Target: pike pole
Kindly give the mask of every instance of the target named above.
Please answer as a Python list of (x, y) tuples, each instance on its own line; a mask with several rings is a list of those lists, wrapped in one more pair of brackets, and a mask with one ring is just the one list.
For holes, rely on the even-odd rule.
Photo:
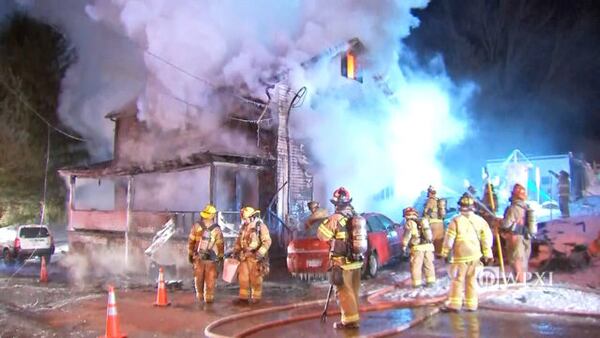
[[(500, 266), (501, 273), (503, 280), (504, 284), (507, 285), (503, 256), (501, 243), (500, 238), (499, 231), (497, 226), (494, 226), (494, 231), (495, 239), (497, 244), (497, 248)], [(492, 210), (495, 210), (495, 207), (494, 200), (491, 188), (491, 184), (489, 181), (489, 177), (486, 186), (488, 191), (488, 195), (490, 200), (490, 205)], [(495, 219), (495, 213), (491, 213), (494, 217)]]
[[(507, 285), (504, 263), (501, 244), (500, 239), (498, 228), (494, 225), (494, 232), (495, 240), (497, 244), (497, 248), (501, 272), (504, 284)], [(472, 196), (474, 201), (487, 212), (495, 218), (495, 213), (482, 203), (476, 198), (469, 193), (470, 196)], [(490, 199), (490, 202), (492, 209), (495, 209), (495, 206), (491, 189), (491, 184), (488, 179), (486, 186), (488, 190), (488, 194)]]
[(327, 314), (328, 306), (333, 288), (333, 284), (330, 284), (329, 291), (328, 289), (327, 297), (323, 312), (322, 311), (321, 318), (321, 322), (324, 323), (326, 322), (327, 318)]

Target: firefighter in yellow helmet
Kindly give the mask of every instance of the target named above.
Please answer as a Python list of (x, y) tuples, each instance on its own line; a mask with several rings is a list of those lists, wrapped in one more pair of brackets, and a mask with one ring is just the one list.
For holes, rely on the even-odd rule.
[(449, 271), (451, 278), (451, 283), (448, 301), (441, 311), (459, 311), (463, 306), (463, 299), (465, 309), (469, 311), (475, 311), (478, 306), (477, 273), (483, 259), (485, 265), (492, 263), (493, 257), (491, 249), (493, 239), (489, 226), (485, 220), (473, 212), (474, 199), (466, 192), (458, 202), (460, 213), (452, 219), (445, 234), (441, 256), (446, 257), (450, 256), (450, 266)]
[(193, 224), (188, 241), (188, 250), (189, 260), (194, 268), (194, 278), (196, 293), (196, 297), (199, 302), (205, 301), (207, 303), (213, 303), (217, 274), (217, 261), (223, 260), (224, 248), (223, 234), (219, 226), (215, 221), (217, 210), (213, 205), (208, 204), (200, 214), (200, 220)]
[(422, 271), (424, 270), (427, 287), (433, 285), (436, 279), (435, 275), (433, 247), (431, 230), (426, 219), (419, 220), (417, 210), (411, 207), (403, 209), (403, 215), (405, 219), (405, 228), (402, 242), (403, 246), (403, 251), (406, 252), (410, 247), (410, 264), (413, 287), (417, 288), (422, 285)]
[(333, 197), (330, 201), (335, 207), (335, 213), (322, 221), (318, 228), (317, 235), (320, 240), (330, 242), (331, 283), (335, 285), (338, 302), (341, 309), (341, 322), (334, 323), (334, 328), (339, 329), (355, 329), (359, 327), (359, 301), (360, 273), (362, 265), (362, 261), (352, 259), (348, 251), (348, 228), (350, 219), (356, 215), (351, 204), (351, 199), (349, 191), (341, 187), (334, 192)]
[(240, 211), (240, 217), (242, 223), (239, 234), (234, 245), (233, 254), (240, 260), (240, 264), (238, 268), (238, 278), (240, 286), (239, 297), (235, 303), (238, 304), (258, 303), (262, 297), (262, 288), (263, 278), (269, 271), (268, 251), (271, 245), (271, 239), (268, 227), (260, 218), (260, 211), (246, 205)]
[(526, 282), (526, 275), (528, 268), (528, 263), (531, 252), (531, 239), (535, 234), (535, 221), (533, 218), (533, 212), (526, 203), (527, 194), (525, 188), (519, 184), (515, 184), (513, 188), (510, 200), (511, 204), (506, 208), (501, 226), (502, 230), (508, 231), (508, 235), (505, 235), (507, 247), (507, 258), (512, 267), (517, 282), (522, 283)]
[(445, 200), (441, 200), (437, 197), (437, 193), (433, 186), (429, 186), (427, 190), (427, 199), (424, 206), (423, 213), (423, 218), (426, 219), (430, 226), (432, 232), (434, 249), (436, 254), (440, 254), (444, 235), (444, 230), (443, 219), (445, 215)]

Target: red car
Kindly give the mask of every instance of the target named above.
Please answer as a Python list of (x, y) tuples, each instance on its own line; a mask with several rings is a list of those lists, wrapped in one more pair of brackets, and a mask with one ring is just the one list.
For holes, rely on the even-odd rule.
[[(363, 274), (373, 277), (376, 276), (380, 266), (387, 264), (392, 258), (402, 256), (401, 234), (403, 227), (382, 214), (376, 213), (363, 213), (362, 216), (366, 218), (368, 229), (368, 249), (363, 267)], [(329, 243), (321, 241), (316, 237), (316, 226), (309, 231), (303, 234), (302, 237), (291, 241), (288, 246), (287, 255), (287, 264), (288, 270), (293, 276), (297, 276), (303, 279), (308, 279), (312, 277), (323, 277), (329, 268)]]

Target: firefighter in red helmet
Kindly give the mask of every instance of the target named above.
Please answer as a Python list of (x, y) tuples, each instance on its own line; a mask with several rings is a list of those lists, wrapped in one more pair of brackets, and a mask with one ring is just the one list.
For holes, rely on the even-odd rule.
[(357, 216), (351, 204), (352, 199), (348, 190), (343, 187), (339, 187), (333, 194), (331, 202), (335, 207), (335, 213), (322, 221), (318, 229), (317, 235), (320, 240), (330, 242), (331, 283), (336, 287), (336, 294), (341, 311), (341, 322), (334, 323), (334, 328), (339, 329), (355, 329), (359, 327), (359, 301), (360, 273), (362, 265), (362, 261), (353, 259), (348, 250), (349, 230), (351, 219)]
[(528, 267), (528, 263), (531, 252), (531, 239), (535, 234), (537, 230), (533, 216), (533, 210), (526, 204), (527, 194), (525, 188), (519, 184), (515, 184), (513, 188), (510, 200), (511, 204), (506, 208), (501, 226), (503, 230), (508, 231), (507, 240), (507, 256), (515, 274), (515, 279), (520, 283), (526, 282), (526, 275)]

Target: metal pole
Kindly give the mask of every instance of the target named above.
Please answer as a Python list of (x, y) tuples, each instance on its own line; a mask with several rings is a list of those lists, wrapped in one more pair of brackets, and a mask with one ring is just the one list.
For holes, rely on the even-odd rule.
[(129, 234), (131, 223), (131, 215), (133, 187), (133, 176), (128, 176), (127, 193), (127, 204), (126, 215), (125, 238), (125, 267), (128, 268), (129, 264)]

